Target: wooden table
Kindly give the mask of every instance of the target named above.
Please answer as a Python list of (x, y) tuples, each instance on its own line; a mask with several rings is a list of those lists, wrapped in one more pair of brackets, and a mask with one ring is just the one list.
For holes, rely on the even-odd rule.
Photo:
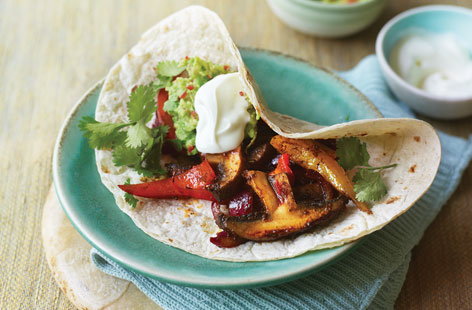
[[(1, 0), (0, 5), (0, 172), (0, 273), (0, 309), (69, 309), (73, 308), (56, 285), (45, 263), (39, 235), (42, 206), (51, 182), (51, 162), (52, 148), (60, 125), (75, 101), (96, 81), (103, 77), (112, 64), (135, 43), (142, 32), (160, 19), (178, 9), (193, 3), (203, 4), (219, 13), (238, 45), (270, 49), (299, 57), (320, 65), (339, 70), (349, 69), (365, 56), (374, 52), (374, 41), (381, 26), (394, 15), (406, 9), (428, 3), (449, 3), (472, 7), (472, 1), (428, 1), (400, 0), (392, 1), (379, 21), (362, 33), (343, 40), (316, 39), (298, 33), (288, 28), (276, 19), (262, 0), (231, 1), (227, 0), (185, 1), (160, 0), (146, 1), (103, 1)], [(397, 309), (472, 309), (471, 281), (472, 277), (472, 237), (470, 227), (472, 220), (472, 168), (469, 166), (457, 191), (428, 230), (420, 244), (413, 250), (413, 257), (404, 287), (396, 303)], [(472, 132), (472, 118), (451, 122), (431, 121), (438, 129), (464, 137)]]

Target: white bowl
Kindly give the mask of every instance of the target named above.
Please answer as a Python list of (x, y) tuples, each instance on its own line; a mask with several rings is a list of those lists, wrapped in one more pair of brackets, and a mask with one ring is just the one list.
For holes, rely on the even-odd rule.
[(407, 104), (416, 111), (430, 117), (440, 119), (454, 119), (466, 117), (472, 115), (472, 96), (456, 97), (453, 98), (431, 94), (410, 84), (400, 77), (391, 67), (388, 60), (391, 50), (400, 39), (413, 28), (423, 29), (430, 32), (437, 33), (455, 33), (471, 46), (472, 42), (472, 10), (455, 6), (439, 5), (421, 6), (420, 7), (403, 12), (392, 19), (383, 27), (378, 36), (376, 42), (376, 52), (380, 65), (382, 71), (390, 88), (399, 99)]
[(268, 5), (276, 16), (287, 25), (297, 30), (310, 35), (333, 38), (347, 36), (358, 32), (364, 29), (376, 20), (385, 6), (387, 0), (372, 0), (349, 4), (334, 4), (311, 0), (267, 0)]

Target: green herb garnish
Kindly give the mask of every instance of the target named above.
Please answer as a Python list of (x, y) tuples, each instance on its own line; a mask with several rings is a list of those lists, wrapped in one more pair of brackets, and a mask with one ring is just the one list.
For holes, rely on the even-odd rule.
[(354, 189), (356, 193), (356, 197), (359, 201), (366, 202), (374, 202), (379, 200), (387, 194), (387, 188), (382, 178), (381, 172), (386, 169), (397, 166), (395, 164), (379, 167), (373, 167), (368, 164), (370, 157), (366, 144), (361, 142), (358, 138), (352, 137), (337, 139), (337, 145), (336, 156), (337, 154), (339, 164), (346, 170), (357, 169), (357, 171), (353, 179), (354, 185)]
[(79, 127), (84, 133), (84, 135), (88, 140), (90, 147), (98, 149), (112, 149), (113, 162), (117, 166), (127, 166), (132, 168), (142, 175), (150, 177), (164, 174), (165, 170), (160, 165), (160, 157), (162, 145), (168, 129), (166, 126), (159, 126), (155, 128), (149, 128), (145, 125), (151, 120), (156, 109), (155, 102), (156, 89), (151, 84), (144, 86), (138, 86), (132, 93), (127, 104), (128, 123), (112, 123), (98, 122), (91, 117), (84, 117), (80, 122)]
[[(132, 194), (126, 193), (125, 192), (124, 197), (125, 201), (133, 208), (135, 208), (136, 207), (139, 200), (135, 198)], [(130, 179), (129, 177), (125, 183), (127, 185), (132, 184), (130, 183)]]

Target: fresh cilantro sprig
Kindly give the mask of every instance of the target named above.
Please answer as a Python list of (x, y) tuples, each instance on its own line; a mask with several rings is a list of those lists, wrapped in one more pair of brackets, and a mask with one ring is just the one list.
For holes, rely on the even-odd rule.
[(350, 170), (357, 166), (369, 166), (368, 162), (370, 158), (367, 148), (365, 143), (361, 143), (359, 139), (352, 137), (343, 138), (336, 141), (336, 156), (337, 154), (339, 164), (346, 170)]
[[(129, 193), (125, 193), (124, 196), (125, 201), (133, 208), (136, 208), (138, 201), (133, 195)], [(129, 177), (125, 183), (127, 185), (132, 184), (130, 183), (130, 179)]]
[(160, 164), (160, 159), (161, 151), (168, 128), (165, 126), (159, 126), (155, 128), (150, 128), (145, 125), (151, 120), (156, 109), (155, 96), (157, 91), (151, 83), (150, 85), (138, 86), (131, 94), (127, 105), (127, 113), (129, 122), (123, 123), (113, 123), (99, 122), (91, 117), (85, 117), (81, 119), (79, 126), (88, 140), (90, 147), (98, 149), (111, 149), (112, 153), (113, 161), (116, 166), (127, 166), (132, 168), (142, 175), (150, 177), (166, 173)]
[(176, 61), (162, 61), (157, 64), (156, 68), (157, 75), (156, 79), (152, 84), (152, 85), (156, 91), (163, 88), (170, 86), (172, 81), (174, 77), (180, 75), (186, 68), (184, 65)]
[(171, 77), (177, 76), (183, 72), (186, 68), (186, 67), (180, 64), (176, 61), (162, 61), (157, 64), (156, 71), (157, 69), (157, 74), (162, 76)]
[(382, 179), (381, 175), (379, 171), (375, 171), (364, 169), (359, 169), (355, 175), (353, 179), (354, 185), (354, 189), (356, 193), (356, 197), (359, 201), (366, 202), (374, 202), (379, 200), (387, 194), (387, 188), (385, 184)]
[(361, 142), (358, 138), (352, 137), (348, 137), (337, 140), (336, 153), (340, 165), (346, 170), (356, 169), (357, 171), (353, 179), (354, 185), (354, 189), (356, 193), (356, 197), (359, 201), (366, 202), (374, 202), (379, 200), (387, 194), (387, 188), (382, 178), (381, 172), (386, 169), (395, 167), (395, 164), (379, 167), (373, 167), (368, 164), (370, 157), (366, 144)]
[(126, 139), (126, 133), (120, 130), (130, 125), (127, 123), (102, 123), (97, 121), (93, 118), (88, 116), (84, 116), (81, 120), (79, 124), (79, 128), (84, 132), (84, 136), (88, 139), (89, 144), (91, 148), (96, 148), (101, 149), (112, 148), (123, 143)]

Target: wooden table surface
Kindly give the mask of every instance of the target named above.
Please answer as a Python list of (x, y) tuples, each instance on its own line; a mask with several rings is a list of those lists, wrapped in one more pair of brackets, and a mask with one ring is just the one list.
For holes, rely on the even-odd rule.
[[(54, 141), (63, 120), (77, 99), (93, 84), (104, 76), (113, 63), (135, 43), (141, 33), (156, 22), (172, 12), (193, 3), (202, 4), (216, 11), (226, 23), (235, 41), (238, 45), (270, 49), (292, 55), (326, 67), (341, 70), (351, 68), (363, 57), (374, 52), (374, 41), (381, 26), (394, 15), (409, 8), (424, 4), (441, 3), (457, 4), (472, 8), (472, 1), (435, 1), (401, 0), (391, 1), (381, 18), (369, 29), (349, 38), (334, 40), (312, 38), (289, 29), (274, 17), (263, 0), (227, 0), (187, 1), (168, 0), (138, 1), (105, 1), (0, 0), (0, 176), (0, 272), (1, 276), (0, 295), (0, 309), (74, 309), (55, 284), (45, 262), (40, 240), (40, 220), (42, 205), (51, 184), (51, 158)], [(472, 237), (470, 227), (472, 220), (472, 168), (469, 166), (457, 191), (428, 230), (420, 243), (413, 251), (413, 257), (403, 289), (396, 304), (397, 309), (472, 309)], [(450, 122), (431, 121), (437, 128), (464, 138), (472, 132), (472, 118)]]

